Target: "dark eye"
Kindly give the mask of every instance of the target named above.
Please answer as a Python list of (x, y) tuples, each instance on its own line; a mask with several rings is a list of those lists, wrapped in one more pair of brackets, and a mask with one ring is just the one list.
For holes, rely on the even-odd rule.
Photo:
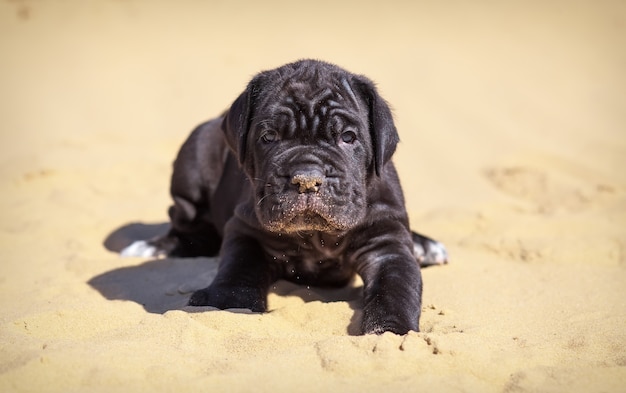
[(355, 132), (353, 131), (346, 131), (342, 133), (340, 137), (343, 142), (348, 144), (352, 144), (357, 138), (357, 136)]
[(267, 143), (272, 143), (278, 141), (278, 135), (277, 131), (269, 130), (264, 132), (260, 138), (262, 142)]

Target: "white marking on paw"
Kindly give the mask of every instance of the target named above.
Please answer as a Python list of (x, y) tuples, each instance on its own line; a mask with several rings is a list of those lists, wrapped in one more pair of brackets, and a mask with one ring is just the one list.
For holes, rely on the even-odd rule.
[(448, 261), (448, 254), (445, 246), (441, 243), (434, 241), (428, 241), (426, 251), (420, 243), (414, 243), (414, 252), (419, 262), (424, 265), (446, 264)]
[(120, 255), (123, 257), (139, 257), (146, 258), (158, 256), (158, 252), (157, 248), (151, 245), (146, 241), (140, 240), (132, 243), (120, 251)]
[(415, 255), (420, 262), (423, 261), (423, 260), (425, 256), (425, 251), (421, 244), (414, 242), (414, 248), (413, 250)]
[(439, 242), (429, 243), (429, 247), (428, 254), (432, 255), (432, 259), (438, 264), (444, 264), (448, 262), (448, 255), (447, 251), (445, 247), (442, 243)]

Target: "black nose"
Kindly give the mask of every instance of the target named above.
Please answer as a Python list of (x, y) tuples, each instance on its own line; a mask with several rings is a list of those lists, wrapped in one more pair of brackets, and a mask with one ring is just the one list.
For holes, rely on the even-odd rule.
[(294, 174), (292, 178), (291, 183), (298, 186), (298, 193), (313, 192), (318, 192), (319, 188), (322, 184), (324, 179), (322, 174), (317, 171), (302, 171)]

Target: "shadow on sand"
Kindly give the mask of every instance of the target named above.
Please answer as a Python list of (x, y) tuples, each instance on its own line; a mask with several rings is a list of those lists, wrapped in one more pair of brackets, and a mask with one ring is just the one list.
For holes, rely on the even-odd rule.
[[(186, 305), (191, 292), (208, 286), (216, 274), (218, 265), (217, 258), (165, 258), (163, 259), (152, 259), (138, 265), (119, 268), (103, 273), (89, 280), (88, 284), (97, 290), (106, 298), (110, 300), (129, 300), (142, 305), (147, 312), (154, 313), (164, 313), (170, 310), (182, 309)], [(107, 250), (118, 253), (124, 248), (133, 242), (139, 240), (147, 240), (166, 233), (169, 229), (169, 223), (150, 224), (138, 223), (130, 223), (115, 230), (104, 240), (103, 245)]]
[[(218, 267), (218, 258), (168, 258), (148, 260), (138, 265), (117, 268), (98, 275), (89, 280), (88, 284), (98, 291), (108, 300), (128, 300), (142, 305), (147, 312), (162, 314), (170, 310), (179, 310), (194, 311), (186, 306), (189, 297), (193, 291), (203, 288), (209, 285), (216, 275)], [(349, 285), (344, 288), (334, 289), (306, 287), (284, 281), (278, 281), (271, 287), (271, 292), (281, 296), (300, 296), (305, 302), (316, 301), (329, 302), (346, 301), (355, 312), (347, 329), (348, 334), (355, 335), (360, 333), (361, 301), (362, 288)], [(150, 224), (138, 223), (130, 223), (115, 230), (104, 240), (103, 245), (107, 250), (118, 253), (124, 248), (137, 240), (147, 240), (166, 233), (169, 229), (169, 223)]]

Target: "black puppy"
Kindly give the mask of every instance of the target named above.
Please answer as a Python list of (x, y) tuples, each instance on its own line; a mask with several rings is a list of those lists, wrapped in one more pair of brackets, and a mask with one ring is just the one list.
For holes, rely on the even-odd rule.
[(219, 270), (211, 286), (193, 293), (188, 303), (193, 306), (212, 306), (220, 308), (245, 308), (260, 312), (265, 311), (267, 294), (272, 283), (279, 279), (315, 286), (344, 286), (358, 273), (364, 281), (363, 334), (389, 331), (400, 334), (418, 330), (422, 287), (420, 264), (446, 263), (446, 252), (441, 244), (410, 231), (402, 192), (394, 166), (390, 160), (399, 140), (390, 110), (369, 79), (320, 61), (303, 60), (258, 74), (223, 116), (200, 125), (183, 145), (175, 162), (171, 185), (174, 204), (169, 211), (172, 227), (167, 236), (146, 242), (136, 242), (122, 251), (124, 255), (154, 256), (163, 254), (181, 256), (212, 256), (221, 253)]

